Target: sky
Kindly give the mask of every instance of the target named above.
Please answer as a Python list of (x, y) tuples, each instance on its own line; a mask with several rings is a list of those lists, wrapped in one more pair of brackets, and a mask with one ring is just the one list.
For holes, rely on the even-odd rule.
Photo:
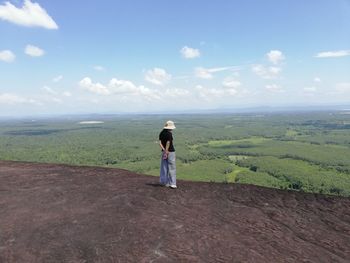
[(336, 105), (350, 105), (350, 0), (239, 0), (193, 1), (135, 0), (122, 1), (116, 0), (85, 1), (16, 0), (0, 1), (0, 116), (52, 114), (113, 113), (183, 112), (195, 110), (265, 107)]

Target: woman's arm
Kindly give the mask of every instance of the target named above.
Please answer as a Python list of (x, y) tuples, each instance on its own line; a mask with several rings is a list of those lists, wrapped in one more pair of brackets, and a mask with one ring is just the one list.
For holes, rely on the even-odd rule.
[(159, 145), (163, 152), (164, 151), (166, 150), (163, 146), (160, 140), (159, 141)]
[(167, 141), (166, 143), (166, 147), (164, 148), (160, 140), (159, 142), (159, 146), (160, 144), (161, 149), (167, 153), (169, 152), (170, 142), (171, 141)]
[(170, 141), (167, 141), (166, 144), (165, 152), (168, 154), (169, 153)]

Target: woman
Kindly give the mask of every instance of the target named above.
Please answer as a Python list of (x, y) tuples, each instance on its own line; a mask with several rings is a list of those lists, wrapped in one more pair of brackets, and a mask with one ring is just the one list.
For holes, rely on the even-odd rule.
[(173, 121), (168, 120), (159, 135), (159, 144), (162, 150), (161, 164), (160, 171), (160, 184), (169, 187), (173, 189), (177, 188), (176, 183), (176, 165), (175, 161), (176, 157), (175, 154), (175, 150), (173, 142), (172, 130), (176, 128)]

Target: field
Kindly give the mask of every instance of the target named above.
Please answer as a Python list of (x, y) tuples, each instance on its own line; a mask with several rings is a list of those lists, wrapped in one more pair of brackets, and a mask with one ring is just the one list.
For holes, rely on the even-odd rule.
[[(160, 153), (158, 142), (158, 135), (167, 119), (175, 120), (177, 128), (174, 132), (175, 144), (177, 156), (177, 178), (188, 180), (231, 183), (237, 182), (277, 188), (337, 195), (350, 196), (350, 115), (339, 112), (312, 112), (308, 113), (243, 114), (177, 115), (173, 116), (151, 115), (120, 115), (73, 117), (50, 119), (0, 121), (0, 159), (24, 161), (124, 168), (135, 172), (158, 176)], [(80, 122), (93, 120), (101, 123)]]

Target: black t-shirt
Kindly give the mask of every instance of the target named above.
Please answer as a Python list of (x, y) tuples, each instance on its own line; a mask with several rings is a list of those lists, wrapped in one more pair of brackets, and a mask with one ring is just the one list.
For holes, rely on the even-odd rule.
[(160, 133), (159, 136), (159, 140), (160, 140), (163, 147), (166, 148), (166, 142), (169, 141), (170, 141), (169, 152), (175, 152), (175, 149), (173, 145), (173, 137), (171, 132), (167, 129), (163, 129)]

